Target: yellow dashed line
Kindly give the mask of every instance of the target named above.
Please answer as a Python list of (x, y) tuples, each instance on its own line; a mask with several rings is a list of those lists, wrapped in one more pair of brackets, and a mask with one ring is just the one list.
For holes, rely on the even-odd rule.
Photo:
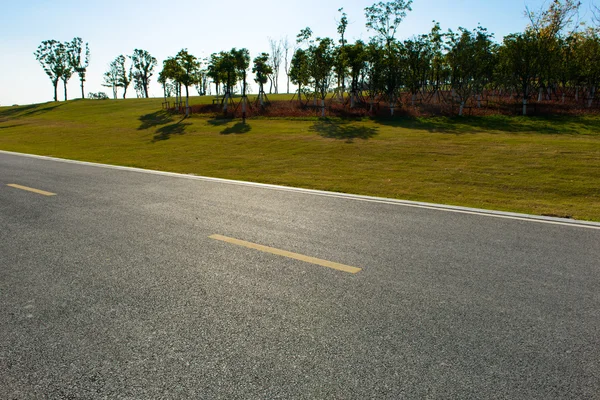
[(257, 250), (302, 261), (353, 274), (359, 273), (362, 269), (325, 260), (320, 259), (270, 247), (257, 244), (220, 235), (216, 234), (209, 236), (209, 238)]

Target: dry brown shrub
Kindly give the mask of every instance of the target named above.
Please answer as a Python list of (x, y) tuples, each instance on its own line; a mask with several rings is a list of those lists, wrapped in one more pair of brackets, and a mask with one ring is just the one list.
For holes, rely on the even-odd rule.
[[(413, 106), (411, 93), (404, 93), (400, 96), (398, 105), (394, 110), (394, 116), (401, 117), (457, 116), (459, 111), (459, 103), (452, 100), (451, 92), (443, 91), (436, 97), (429, 94), (425, 96), (418, 95)], [(296, 99), (271, 101), (262, 106), (255, 101), (248, 101), (246, 118), (259, 117), (288, 118), (292, 117), (303, 118), (319, 117), (322, 115), (321, 100), (315, 103), (313, 99), (299, 101)], [(500, 96), (489, 92), (484, 95), (479, 108), (475, 98), (471, 97), (466, 103), (463, 112), (465, 116), (507, 115), (522, 115), (522, 103), (520, 98), (507, 95)], [(556, 94), (556, 100), (547, 100), (539, 102), (530, 100), (527, 109), (527, 114), (534, 116), (567, 115), (573, 116), (595, 114), (600, 114), (599, 101), (595, 102), (592, 108), (587, 107), (584, 100), (575, 101), (573, 96), (566, 97), (564, 105), (561, 97)], [(373, 104), (372, 112), (369, 102), (365, 99), (356, 102), (355, 108), (350, 108), (349, 99), (347, 96), (343, 102), (333, 98), (325, 99), (325, 115), (329, 117), (350, 118), (375, 117), (387, 117), (391, 115), (389, 105), (381, 99)], [(223, 106), (219, 104), (191, 106), (191, 113), (197, 114), (230, 118), (242, 118), (242, 109), (240, 99), (235, 99), (228, 107), (227, 113), (223, 113)], [(184, 109), (178, 111), (183, 114)]]

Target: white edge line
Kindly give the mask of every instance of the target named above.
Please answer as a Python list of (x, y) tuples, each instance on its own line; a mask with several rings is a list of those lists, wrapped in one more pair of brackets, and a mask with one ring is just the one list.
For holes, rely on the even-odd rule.
[(423, 202), (342, 193), (269, 184), (226, 179), (187, 174), (169, 172), (139, 168), (97, 163), (22, 153), (0, 150), (0, 153), (11, 155), (89, 166), (144, 173), (196, 180), (222, 183), (235, 185), (250, 186), (268, 189), (312, 194), (327, 197), (331, 197), (383, 204), (397, 205), (409, 207), (491, 217), (549, 224), (584, 228), (600, 230), (600, 223), (534, 215), (490, 210)]

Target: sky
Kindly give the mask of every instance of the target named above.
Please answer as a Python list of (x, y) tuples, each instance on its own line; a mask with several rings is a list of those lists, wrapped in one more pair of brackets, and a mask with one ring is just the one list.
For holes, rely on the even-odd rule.
[[(307, 0), (299, 1), (277, 0), (179, 1), (155, 0), (32, 0), (27, 2), (5, 1), (0, 17), (0, 106), (37, 103), (51, 101), (53, 96), (52, 84), (33, 54), (42, 41), (50, 39), (66, 41), (78, 36), (89, 43), (91, 56), (84, 93), (103, 91), (111, 96), (111, 89), (102, 86), (103, 75), (111, 61), (120, 54), (129, 55), (137, 48), (147, 50), (158, 59), (159, 64), (149, 89), (151, 97), (162, 97), (162, 90), (156, 79), (164, 60), (184, 48), (197, 57), (205, 57), (213, 53), (234, 48), (247, 48), (253, 58), (262, 52), (269, 52), (269, 38), (278, 39), (287, 37), (293, 47), (298, 31), (307, 26), (312, 29), (314, 36), (338, 38), (336, 27), (340, 17), (339, 8), (343, 7), (348, 16), (349, 23), (346, 36), (351, 42), (358, 39), (366, 40), (375, 34), (365, 28), (364, 8), (373, 5), (374, 0)], [(414, 0), (411, 11), (399, 27), (397, 38), (402, 39), (429, 32), (434, 20), (440, 22), (442, 29), (475, 28), (478, 23), (493, 33), (499, 43), (506, 34), (523, 31), (527, 23), (524, 13), (525, 7), (537, 10), (551, 0)], [(79, 79), (75, 74), (68, 83), (69, 98), (80, 97)], [(589, 19), (592, 0), (582, 0), (582, 19)], [(285, 87), (285, 74), (282, 69), (280, 76), (280, 93)], [(251, 91), (256, 91), (258, 86), (251, 81)], [(127, 96), (136, 96), (131, 86)], [(59, 101), (63, 88), (59, 87)]]

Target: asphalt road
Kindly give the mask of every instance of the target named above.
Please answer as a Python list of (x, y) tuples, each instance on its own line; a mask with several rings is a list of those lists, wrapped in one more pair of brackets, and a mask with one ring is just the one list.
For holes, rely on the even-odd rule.
[[(0, 399), (155, 399), (205, 398), (242, 399), (402, 399), (600, 399), (600, 225), (571, 224), (567, 221), (530, 219), (400, 203), (139, 172), (39, 159), (0, 152)], [(361, 269), (355, 274), (304, 261), (302, 256), (315, 258)], [(52, 197), (7, 185), (13, 184), (54, 193)], [(269, 250), (294, 252), (300, 260), (273, 253)], [(269, 248), (242, 247), (236, 240)], [(233, 242), (213, 239), (220, 234)]]

